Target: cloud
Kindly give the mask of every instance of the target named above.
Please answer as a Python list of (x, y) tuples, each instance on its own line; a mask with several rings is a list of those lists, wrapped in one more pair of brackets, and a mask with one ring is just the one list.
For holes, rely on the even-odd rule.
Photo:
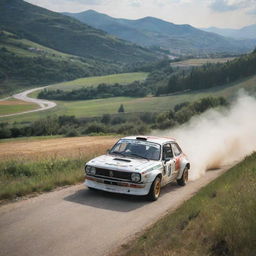
[(247, 14), (252, 15), (256, 15), (256, 8), (252, 9), (251, 8), (248, 12), (247, 10)]
[(141, 3), (142, 4), (140, 0), (131, 0), (131, 2), (130, 0), (128, 4), (133, 7), (141, 7)]
[(256, 2), (255, 0), (214, 0), (210, 1), (209, 8), (216, 12), (227, 12), (250, 7), (254, 6)]

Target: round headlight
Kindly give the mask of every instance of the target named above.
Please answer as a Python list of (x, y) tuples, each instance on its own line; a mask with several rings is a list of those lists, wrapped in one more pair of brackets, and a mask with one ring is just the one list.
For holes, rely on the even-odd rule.
[(85, 166), (85, 170), (86, 174), (90, 174), (90, 171), (91, 167), (89, 166)]
[(96, 173), (96, 168), (95, 167), (91, 167), (90, 172), (91, 175), (95, 175)]
[(140, 174), (138, 173), (132, 173), (131, 176), (131, 180), (134, 182), (139, 182), (141, 178)]
[(96, 173), (96, 168), (91, 166), (86, 166), (85, 168), (86, 174), (95, 175)]

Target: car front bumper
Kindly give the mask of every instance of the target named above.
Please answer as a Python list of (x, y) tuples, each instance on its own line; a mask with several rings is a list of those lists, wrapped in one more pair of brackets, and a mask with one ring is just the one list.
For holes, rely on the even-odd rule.
[(151, 185), (151, 183), (141, 183), (143, 184), (132, 183), (120, 181), (116, 181), (95, 177), (87, 176), (84, 184), (88, 187), (113, 193), (127, 194), (134, 195), (147, 195), (149, 192)]

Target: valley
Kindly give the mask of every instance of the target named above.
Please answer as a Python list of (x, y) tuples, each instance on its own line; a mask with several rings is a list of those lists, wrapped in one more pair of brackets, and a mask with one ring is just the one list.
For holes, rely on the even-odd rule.
[[(74, 1), (0, 0), (0, 241), (1, 245), (0, 256), (68, 255), (113, 256), (185, 255), (235, 256), (255, 254), (255, 198), (256, 126), (255, 112), (256, 106), (256, 60), (255, 11), (252, 1), (237, 3), (230, 1), (130, 1)], [(131, 153), (129, 146), (114, 153), (114, 158), (109, 150), (119, 139), (131, 135), (136, 135), (135, 144), (142, 144), (155, 136), (165, 138), (159, 149), (158, 159)], [(121, 190), (119, 186), (128, 187), (125, 193), (131, 193), (131, 189), (149, 188), (149, 194), (162, 191), (157, 201), (149, 202), (147, 196), (134, 196), (118, 194)], [(112, 189), (113, 193), (91, 190), (83, 185), (86, 176), (96, 180), (106, 189)], [(104, 157), (99, 166), (94, 158), (104, 154), (110, 154)], [(163, 187), (164, 181), (171, 178), (173, 182)], [(186, 165), (181, 159), (187, 156)], [(152, 150), (149, 143), (146, 150)], [(126, 148), (130, 154), (124, 154)]]

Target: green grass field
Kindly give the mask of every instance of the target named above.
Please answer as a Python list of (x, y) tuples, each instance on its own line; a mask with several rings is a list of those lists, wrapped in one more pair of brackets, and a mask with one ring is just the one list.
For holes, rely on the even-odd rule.
[(50, 89), (56, 89), (67, 90), (78, 89), (84, 87), (92, 86), (96, 86), (102, 83), (109, 84), (119, 83), (122, 84), (128, 84), (135, 81), (141, 81), (145, 80), (148, 74), (149, 73), (141, 72), (136, 72), (132, 73), (125, 73), (117, 74), (102, 76), (91, 77), (78, 79), (72, 81), (54, 84), (55, 85), (50, 85)]
[(113, 114), (117, 113), (120, 104), (124, 104), (125, 112), (129, 113), (136, 112), (154, 112), (165, 111), (173, 108), (176, 104), (187, 101), (192, 102), (204, 97), (211, 96), (215, 97), (222, 96), (228, 99), (231, 99), (235, 97), (240, 89), (244, 89), (251, 94), (256, 94), (256, 75), (247, 79), (245, 79), (239, 82), (233, 83), (223, 87), (217, 87), (206, 90), (185, 93), (183, 94), (174, 95), (159, 97), (150, 97), (138, 98), (120, 97), (112, 98), (81, 101), (77, 101), (65, 102), (61, 101), (57, 102), (58, 106), (53, 109), (46, 111), (21, 115), (14, 117), (10, 117), (0, 118), (0, 121), (28, 121), (35, 120), (41, 117), (45, 117), (52, 114), (61, 115), (74, 115), (78, 117), (89, 117), (100, 116), (106, 113)]
[(170, 256), (197, 256), (201, 255), (216, 256), (239, 256), (243, 255), (250, 256), (254, 256), (256, 252), (256, 222), (255, 218), (256, 214), (256, 203), (255, 199), (256, 191), (256, 152), (239, 164), (201, 190), (198, 194), (186, 202), (178, 209), (173, 213), (168, 215), (160, 220), (136, 240), (124, 245), (122, 250), (115, 255), (136, 256), (153, 256), (157, 255)]

